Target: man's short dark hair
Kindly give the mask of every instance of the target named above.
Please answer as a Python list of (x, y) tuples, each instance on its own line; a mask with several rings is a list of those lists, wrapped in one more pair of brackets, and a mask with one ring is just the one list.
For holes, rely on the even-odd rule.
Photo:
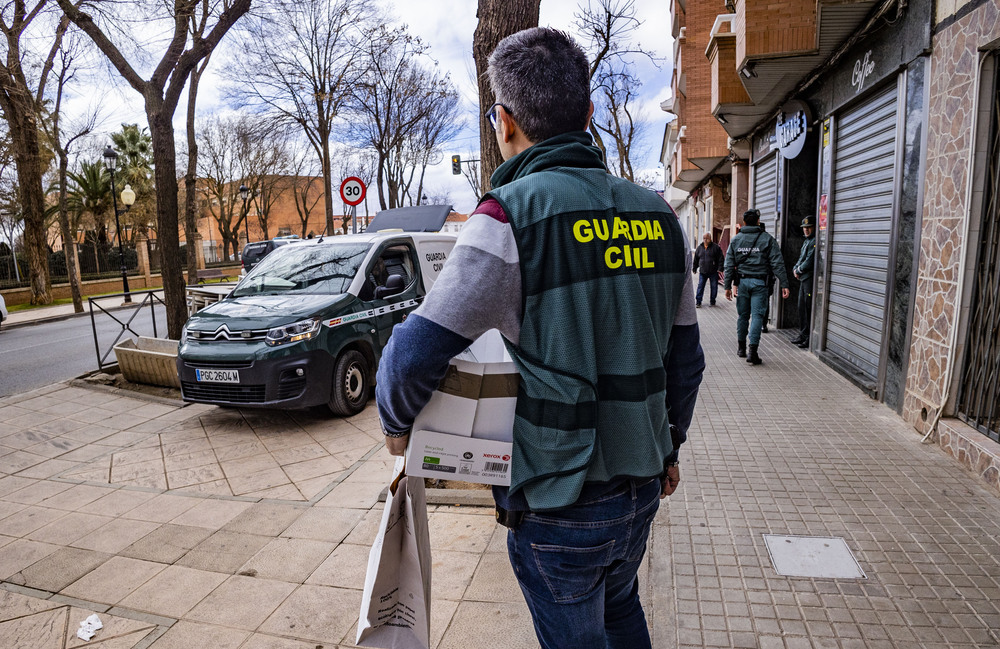
[(760, 212), (756, 209), (749, 209), (744, 213), (743, 218), (744, 223), (749, 226), (758, 226), (760, 219)]
[(489, 58), (488, 75), (497, 101), (503, 104), (529, 140), (538, 142), (566, 132), (583, 130), (586, 125), (590, 102), (589, 66), (586, 54), (570, 36), (556, 29), (537, 27), (520, 31), (501, 40)]

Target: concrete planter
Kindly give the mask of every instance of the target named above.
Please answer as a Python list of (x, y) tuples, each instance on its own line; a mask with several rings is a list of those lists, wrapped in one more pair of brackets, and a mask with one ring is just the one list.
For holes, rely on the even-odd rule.
[(126, 339), (114, 347), (119, 366), (124, 378), (130, 382), (178, 388), (180, 387), (176, 364), (178, 349), (178, 342), (173, 340), (145, 337), (140, 337), (136, 340)]

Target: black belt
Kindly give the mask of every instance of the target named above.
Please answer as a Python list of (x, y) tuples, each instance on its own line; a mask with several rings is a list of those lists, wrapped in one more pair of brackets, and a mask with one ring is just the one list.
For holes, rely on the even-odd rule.
[(740, 275), (741, 279), (752, 279), (765, 280), (765, 282), (767, 278), (766, 274), (765, 276), (755, 275), (742, 274)]

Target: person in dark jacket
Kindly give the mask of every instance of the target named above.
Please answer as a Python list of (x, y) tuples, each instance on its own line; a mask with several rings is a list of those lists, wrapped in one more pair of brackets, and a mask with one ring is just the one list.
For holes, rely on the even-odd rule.
[(710, 283), (710, 305), (715, 307), (718, 290), (718, 273), (722, 269), (724, 258), (721, 248), (714, 241), (711, 233), (705, 233), (703, 237), (703, 243), (697, 247), (694, 257), (693, 271), (699, 273), (699, 280), (696, 295), (696, 307), (701, 307), (706, 282)]
[(809, 348), (810, 322), (812, 309), (813, 275), (815, 260), (815, 248), (816, 242), (814, 234), (815, 221), (813, 216), (807, 216), (801, 224), (805, 238), (802, 245), (799, 259), (793, 268), (793, 274), (800, 281), (798, 299), (798, 315), (800, 326), (800, 332), (798, 337), (791, 342), (802, 348)]
[(726, 298), (731, 301), (733, 294), (732, 287), (738, 273), (737, 325), (738, 355), (754, 365), (762, 364), (758, 351), (761, 332), (767, 307), (767, 278), (769, 271), (776, 277), (781, 289), (782, 298), (787, 299), (789, 295), (788, 280), (780, 247), (772, 236), (763, 231), (759, 225), (760, 213), (755, 208), (744, 212), (744, 228), (731, 240), (725, 259), (724, 284)]

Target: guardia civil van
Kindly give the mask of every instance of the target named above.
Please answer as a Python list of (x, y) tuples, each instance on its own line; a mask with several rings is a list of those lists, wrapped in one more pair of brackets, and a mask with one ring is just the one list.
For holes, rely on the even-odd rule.
[(322, 237), (275, 249), (258, 263), (225, 298), (192, 315), (182, 330), (177, 363), (183, 400), (231, 407), (302, 408), (326, 404), (335, 415), (350, 415), (360, 412), (368, 401), (381, 353), (394, 326), (405, 319), (431, 287), (453, 247), (457, 236), (439, 232), (451, 206), (425, 206), (384, 211), (375, 216), (366, 233)]

